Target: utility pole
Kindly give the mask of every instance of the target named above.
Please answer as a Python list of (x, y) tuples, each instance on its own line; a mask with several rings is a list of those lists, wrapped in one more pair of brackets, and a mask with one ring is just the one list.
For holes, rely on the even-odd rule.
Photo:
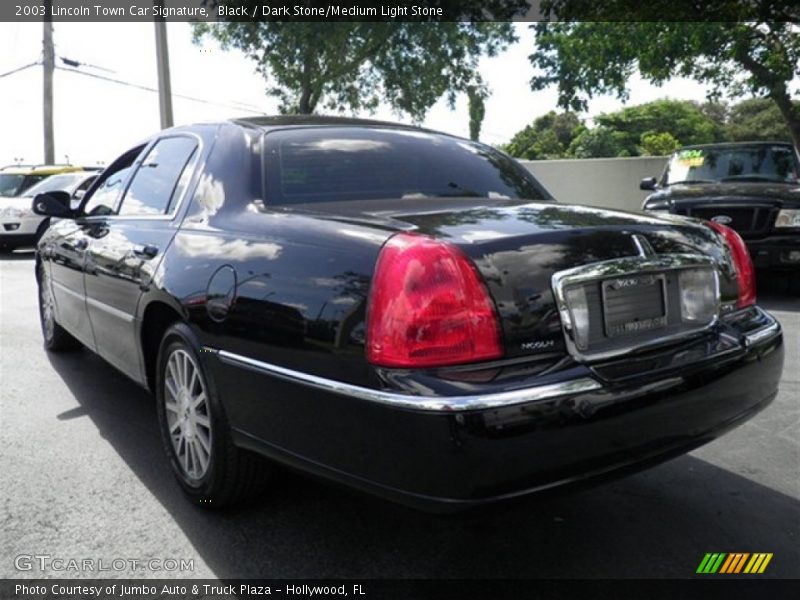
[(44, 143), (44, 163), (53, 165), (55, 158), (53, 123), (53, 79), (55, 58), (54, 53), (52, 16), (51, 12), (52, 0), (45, 0), (45, 13), (43, 21), (43, 121)]
[[(155, 30), (158, 78), (158, 85), (160, 116), (161, 129), (172, 127), (173, 123), (173, 116), (169, 67), (168, 46), (167, 41), (166, 22), (163, 17), (156, 17), (155, 22)], [(154, 5), (161, 7), (163, 6), (163, 0), (154, 0)]]

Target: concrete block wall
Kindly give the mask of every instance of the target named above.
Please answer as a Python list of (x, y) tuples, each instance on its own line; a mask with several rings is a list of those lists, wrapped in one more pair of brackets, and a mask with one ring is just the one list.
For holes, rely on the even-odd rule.
[(633, 211), (639, 211), (643, 200), (648, 193), (639, 189), (641, 179), (651, 176), (659, 177), (666, 163), (668, 157), (632, 157), (626, 158), (575, 159), (531, 161), (520, 161), (555, 198), (559, 202), (587, 205)]

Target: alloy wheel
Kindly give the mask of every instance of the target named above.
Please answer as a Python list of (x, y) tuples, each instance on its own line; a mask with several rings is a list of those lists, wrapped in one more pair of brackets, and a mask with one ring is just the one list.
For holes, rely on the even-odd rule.
[(40, 295), (41, 314), (44, 333), (46, 340), (53, 340), (55, 326), (54, 307), (53, 299), (47, 274), (44, 268), (41, 268), (40, 283), (39, 287)]
[(210, 408), (206, 387), (198, 366), (190, 355), (182, 349), (175, 349), (170, 355), (167, 361), (164, 382), (164, 395), (168, 430), (173, 449), (182, 472), (189, 481), (201, 480), (208, 470), (211, 461), (212, 443), (212, 432)]

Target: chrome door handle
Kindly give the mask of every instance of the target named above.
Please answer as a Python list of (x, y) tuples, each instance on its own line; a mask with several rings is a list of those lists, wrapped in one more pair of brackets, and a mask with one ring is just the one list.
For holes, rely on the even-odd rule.
[(156, 256), (158, 252), (158, 247), (148, 244), (136, 244), (133, 248), (133, 252), (135, 256), (148, 260)]

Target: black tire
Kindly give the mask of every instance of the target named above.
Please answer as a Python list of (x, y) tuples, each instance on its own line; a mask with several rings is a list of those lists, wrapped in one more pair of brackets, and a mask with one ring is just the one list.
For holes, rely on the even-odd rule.
[(40, 262), (37, 266), (39, 312), (41, 328), (45, 347), (48, 351), (58, 352), (79, 350), (82, 346), (80, 342), (58, 324), (55, 315), (52, 294), (48, 276), (44, 265)]
[[(194, 504), (209, 508), (221, 508), (259, 495), (266, 487), (272, 470), (268, 460), (234, 445), (226, 415), (215, 385), (200, 357), (200, 347), (188, 326), (179, 322), (168, 329), (162, 340), (157, 361), (156, 385), (157, 409), (162, 443), (172, 471), (186, 496)], [(175, 373), (178, 361), (188, 361), (197, 373), (198, 381), (182, 386), (180, 374)], [(198, 398), (204, 390), (204, 400), (195, 407), (191, 398)], [(205, 453), (208, 448), (204, 469), (201, 453)]]

